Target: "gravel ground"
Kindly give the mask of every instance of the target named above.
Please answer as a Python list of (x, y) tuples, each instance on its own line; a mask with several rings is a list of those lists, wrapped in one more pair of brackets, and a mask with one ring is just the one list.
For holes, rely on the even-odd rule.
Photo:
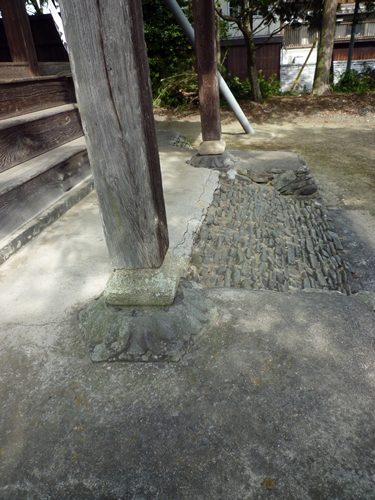
[[(301, 155), (309, 166), (319, 186), (328, 208), (350, 210), (365, 210), (375, 217), (375, 94), (360, 96), (353, 94), (333, 94), (318, 98), (310, 96), (282, 97), (275, 97), (262, 104), (248, 102), (240, 103), (255, 131), (254, 137), (244, 134), (233, 113), (224, 108), (222, 112), (222, 122), (223, 138), (227, 143), (227, 148), (274, 151), (279, 150), (291, 150)], [(195, 147), (201, 142), (200, 132), (199, 109), (191, 108), (179, 114), (172, 109), (155, 110), (156, 124), (159, 129), (176, 130), (187, 137)]]

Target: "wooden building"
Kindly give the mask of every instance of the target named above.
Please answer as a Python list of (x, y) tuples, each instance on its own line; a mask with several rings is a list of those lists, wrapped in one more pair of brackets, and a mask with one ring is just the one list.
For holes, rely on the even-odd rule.
[(39, 232), (89, 192), (93, 186), (88, 158), (67, 55), (50, 16), (27, 16), (24, 0), (0, 0), (0, 9), (2, 16), (0, 23), (0, 254), (0, 264), (4, 261), (33, 236)]
[[(280, 80), (280, 55), (283, 41), (282, 36), (276, 35), (267, 42), (267, 37), (254, 37), (255, 44), (258, 48), (256, 53), (258, 70), (262, 70), (263, 75), (267, 80), (275, 73)], [(224, 64), (231, 76), (237, 77), (244, 81), (247, 77), (247, 54), (244, 38), (227, 39), (222, 42), (222, 54), (227, 53)]]
[[(293, 82), (308, 54), (318, 33), (310, 30), (302, 24), (300, 28), (292, 28), (284, 27), (280, 34), (273, 37), (265, 44), (267, 36), (255, 36), (254, 41), (259, 48), (257, 52), (257, 67), (263, 74), (268, 79), (273, 73), (283, 82), (286, 73), (290, 74), (289, 80)], [(357, 26), (352, 68), (361, 70), (364, 64), (375, 68), (375, 14), (367, 12), (365, 4), (360, 4), (359, 21)], [(347, 61), (353, 16), (355, 4), (352, 0), (341, 0), (337, 14), (337, 18), (333, 56), (332, 72), (342, 73), (345, 69), (345, 62)], [(234, 33), (234, 37), (222, 42), (222, 53), (227, 53), (225, 65), (230, 74), (243, 80), (247, 79), (247, 54), (244, 40), (238, 30)], [(304, 72), (309, 74), (307, 78), (311, 88), (315, 67), (317, 49), (315, 49), (309, 60), (309, 67)], [(285, 90), (290, 88), (287, 83)]]

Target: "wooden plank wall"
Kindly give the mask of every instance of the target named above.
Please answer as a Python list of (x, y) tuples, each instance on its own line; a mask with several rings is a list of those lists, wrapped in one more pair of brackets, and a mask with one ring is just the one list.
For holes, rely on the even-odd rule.
[[(68, 55), (63, 46), (54, 24), (51, 14), (46, 14), (42, 15), (29, 16), (31, 30), (34, 42), (38, 60), (40, 62), (47, 62), (51, 61), (56, 62), (65, 62), (69, 61)], [(3, 20), (0, 18), (0, 62), (11, 62), (11, 57), (4, 29)]]
[[(231, 40), (226, 47), (224, 42), (222, 45), (222, 55), (228, 50), (228, 56), (225, 62), (225, 66), (232, 76), (236, 76), (243, 80), (247, 79), (247, 57), (246, 48), (243, 40)], [(262, 70), (264, 76), (267, 80), (272, 74), (276, 74), (278, 79), (280, 78), (280, 63), (281, 37), (277, 37), (277, 40), (274, 39), (272, 43), (265, 44), (257, 50), (257, 64), (258, 70)]]
[[(353, 56), (353, 60), (360, 60), (375, 59), (375, 41), (370, 41), (366, 42), (361, 42), (361, 45), (357, 41), (354, 49)], [(333, 61), (347, 61), (349, 43), (335, 43), (333, 54)]]
[(280, 79), (280, 61), (281, 43), (274, 43), (272, 44), (267, 44), (261, 47), (257, 52), (257, 66), (259, 71), (261, 69), (266, 79), (269, 79), (273, 74), (277, 74), (277, 79)]

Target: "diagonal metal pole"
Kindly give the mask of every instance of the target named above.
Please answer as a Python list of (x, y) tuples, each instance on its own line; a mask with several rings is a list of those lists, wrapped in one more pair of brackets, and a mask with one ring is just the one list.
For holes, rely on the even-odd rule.
[[(218, 79), (220, 91), (242, 126), (244, 130), (247, 134), (255, 134), (253, 129), (239, 105), (222, 76), (218, 71)], [(178, 4), (176, 0), (164, 0), (166, 5), (173, 15), (180, 26), (184, 34), (193, 47), (195, 45), (195, 37), (194, 30), (185, 16), (181, 8)]]

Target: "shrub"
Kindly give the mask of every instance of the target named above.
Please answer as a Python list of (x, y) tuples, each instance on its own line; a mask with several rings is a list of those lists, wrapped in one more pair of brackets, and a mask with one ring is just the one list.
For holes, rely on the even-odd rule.
[[(188, 70), (163, 78), (160, 82), (157, 93), (155, 94), (154, 103), (155, 106), (173, 106), (182, 109), (190, 104), (199, 104), (197, 74), (192, 70)], [(226, 74), (225, 68), (221, 67), (220, 70), (235, 98), (239, 100), (243, 100), (250, 99), (251, 90), (251, 86), (248, 79), (242, 81), (237, 77), (231, 77)], [(280, 95), (280, 83), (274, 73), (267, 82), (260, 69), (259, 74), (259, 80), (262, 96), (264, 100), (271, 96)]]
[[(151, 84), (154, 97), (162, 92), (163, 80), (190, 70), (193, 66), (194, 62), (194, 55), (193, 50), (183, 34), (181, 29), (176, 23), (172, 15), (167, 8), (163, 0), (142, 0), (143, 8), (144, 28), (150, 71)], [(180, 2), (184, 7), (187, 3), (186, 0)]]
[(364, 94), (370, 91), (375, 90), (375, 70), (368, 68), (361, 73), (355, 70), (346, 71), (341, 75), (337, 83), (332, 85), (332, 90), (335, 92), (355, 92), (360, 94)]
[[(267, 81), (263, 75), (262, 70), (259, 70), (259, 82), (260, 88), (262, 95), (263, 100), (265, 100), (271, 96), (280, 95), (280, 83), (277, 79), (277, 75), (273, 74)], [(238, 77), (228, 78), (227, 83), (237, 100), (250, 99), (251, 87), (249, 80), (241, 81)]]
[(194, 71), (186, 71), (182, 73), (173, 75), (166, 78), (162, 79), (154, 102), (154, 106), (173, 106), (181, 109), (191, 104), (198, 104), (198, 85), (197, 76)]
[(267, 82), (263, 76), (262, 71), (263, 70), (259, 70), (259, 78), (260, 88), (262, 95), (262, 97), (265, 101), (268, 97), (280, 95), (281, 94), (280, 85), (280, 81), (276, 79), (278, 78), (276, 74), (272, 74), (268, 81)]

